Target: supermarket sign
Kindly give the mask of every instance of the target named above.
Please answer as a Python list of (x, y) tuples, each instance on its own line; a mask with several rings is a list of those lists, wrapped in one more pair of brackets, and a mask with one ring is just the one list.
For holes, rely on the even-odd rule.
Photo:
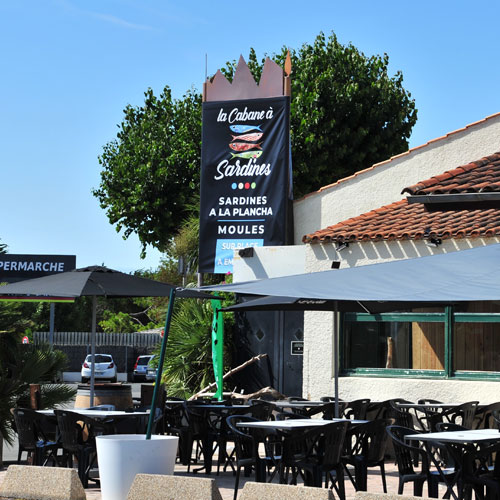
[(43, 255), (21, 254), (0, 254), (0, 283), (12, 283), (23, 280), (41, 277), (62, 272), (70, 271), (76, 268), (76, 255)]

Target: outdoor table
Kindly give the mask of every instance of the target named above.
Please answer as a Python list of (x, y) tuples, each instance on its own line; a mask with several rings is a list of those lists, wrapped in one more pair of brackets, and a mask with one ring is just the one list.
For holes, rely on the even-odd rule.
[(292, 430), (296, 429), (326, 425), (336, 422), (348, 422), (351, 424), (360, 424), (370, 422), (367, 420), (353, 420), (340, 418), (336, 418), (329, 420), (315, 418), (311, 419), (291, 419), (279, 421), (266, 421), (244, 422), (237, 423), (237, 427), (254, 428), (274, 430)]
[[(353, 420), (341, 418), (336, 418), (329, 420), (315, 418), (311, 419), (293, 419), (278, 421), (262, 421), (240, 422), (235, 425), (238, 427), (252, 429), (258, 429), (272, 431), (278, 431), (278, 436), (280, 432), (283, 439), (286, 434), (299, 430), (304, 429), (309, 429), (313, 427), (319, 427), (338, 422), (348, 422), (351, 424), (358, 424), (367, 423), (367, 420)], [(263, 478), (257, 478), (257, 481), (261, 480)]]
[[(116, 418), (135, 416), (145, 416), (149, 415), (149, 411), (137, 411), (131, 412), (120, 410), (96, 410), (80, 409), (76, 408), (74, 409), (69, 409), (66, 411), (71, 411), (77, 413), (87, 416), (99, 419)], [(51, 416), (54, 416), (54, 411), (49, 409), (50, 410), (36, 410), (40, 413)]]
[[(76, 408), (66, 410), (69, 411), (93, 418), (99, 420), (104, 420), (108, 419), (119, 420), (129, 418), (143, 418), (149, 416), (150, 411), (136, 411), (110, 410), (97, 410), (81, 409)], [(37, 410), (38, 412), (46, 415), (55, 417), (54, 410)], [(114, 432), (118, 432), (116, 426), (114, 426)], [(138, 424), (136, 424), (136, 433)]]
[(226, 411), (242, 409), (248, 409), (252, 407), (252, 405), (244, 404), (246, 405), (233, 405), (211, 404), (189, 404), (189, 408), (193, 408), (199, 410), (221, 411)]
[(429, 409), (444, 409), (453, 408), (461, 405), (464, 403), (425, 403), (421, 404), (417, 403), (399, 403), (395, 402), (398, 407), (412, 409), (416, 408)]
[[(453, 490), (453, 486), (457, 483), (457, 478), (452, 482), (449, 481), (435, 457), (433, 453), (430, 452), (430, 448), (433, 442), (443, 443), (446, 447), (447, 444), (453, 445), (454, 444), (458, 445), (475, 444), (496, 441), (500, 441), (500, 432), (496, 429), (478, 429), (474, 430), (452, 431), (412, 434), (405, 436), (405, 440), (410, 441), (421, 441), (425, 443), (432, 461), (447, 487), (447, 491), (452, 495), (455, 500), (460, 500)], [(456, 451), (452, 449), (452, 454), (456, 456)]]
[(279, 408), (304, 408), (321, 406), (330, 403), (323, 401), (273, 401), (272, 404)]

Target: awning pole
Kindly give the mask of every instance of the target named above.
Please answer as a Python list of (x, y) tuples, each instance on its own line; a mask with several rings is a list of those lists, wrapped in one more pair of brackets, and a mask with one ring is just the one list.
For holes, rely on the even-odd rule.
[(152, 428), (155, 416), (155, 412), (157, 403), (157, 400), (161, 384), (161, 380), (166, 349), (173, 310), (175, 298), (175, 288), (172, 288), (169, 299), (169, 304), (165, 322), (164, 333), (162, 341), (160, 355), (156, 377), (150, 412), (147, 429), (146, 438), (147, 440), (151, 439)]
[(338, 380), (339, 372), (338, 345), (338, 301), (334, 301), (334, 320), (333, 324), (334, 332), (333, 340), (334, 342), (334, 385), (335, 407), (335, 418), (339, 418), (339, 393)]
[(97, 296), (94, 295), (92, 298), (92, 315), (91, 338), (91, 358), (92, 362), (91, 366), (90, 389), (90, 402), (89, 406), (92, 407), (94, 406), (95, 375), (95, 354), (96, 332), (96, 318), (97, 300)]

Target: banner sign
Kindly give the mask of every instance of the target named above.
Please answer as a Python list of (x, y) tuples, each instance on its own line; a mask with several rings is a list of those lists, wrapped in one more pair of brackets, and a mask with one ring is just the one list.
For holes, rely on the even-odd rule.
[(286, 244), (287, 199), (289, 191), (289, 97), (278, 97), (246, 100), (203, 102), (202, 154), (200, 200), (200, 227), (199, 272), (226, 273), (233, 270), (233, 251), (246, 248)]
[(10, 254), (6, 254), (0, 254), (0, 282), (6, 282), (11, 283), (27, 279), (36, 278), (52, 274), (69, 271), (75, 269), (76, 265), (76, 255), (40, 255)]

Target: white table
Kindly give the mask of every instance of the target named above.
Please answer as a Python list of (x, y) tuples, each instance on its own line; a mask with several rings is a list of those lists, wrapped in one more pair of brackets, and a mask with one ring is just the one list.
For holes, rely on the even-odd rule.
[(315, 419), (291, 419), (279, 421), (264, 421), (242, 422), (236, 423), (237, 427), (253, 428), (282, 430), (322, 426), (337, 422), (348, 422), (352, 424), (368, 423), (368, 420), (353, 420), (337, 418), (330, 420), (319, 419), (313, 418)]
[(335, 402), (313, 401), (275, 401), (270, 403), (279, 408), (305, 408), (321, 406)]
[[(116, 418), (125, 417), (144, 416), (149, 415), (149, 411), (145, 411), (131, 412), (116, 410), (92, 410), (75, 408), (73, 409), (69, 409), (65, 408), (64, 410), (74, 412), (83, 415), (87, 416), (101, 419), (106, 418)], [(51, 416), (54, 416), (54, 409), (48, 410), (36, 410), (40, 413)]]
[[(406, 435), (404, 440), (408, 441), (412, 440), (426, 442), (432, 442), (455, 444), (463, 445), (464, 444), (471, 444), (485, 442), (491, 442), (500, 440), (500, 432), (495, 429), (478, 429), (476, 430), (450, 431), (444, 432), (423, 433)], [(431, 459), (441, 476), (449, 491), (455, 500), (460, 500), (452, 488), (457, 481), (450, 483), (448, 479), (443, 472), (441, 467), (434, 457), (433, 453), (428, 449)]]
[(405, 440), (431, 441), (457, 443), (475, 443), (487, 441), (495, 441), (500, 440), (500, 431), (496, 429), (478, 429), (476, 430), (452, 431), (413, 434), (405, 436)]

